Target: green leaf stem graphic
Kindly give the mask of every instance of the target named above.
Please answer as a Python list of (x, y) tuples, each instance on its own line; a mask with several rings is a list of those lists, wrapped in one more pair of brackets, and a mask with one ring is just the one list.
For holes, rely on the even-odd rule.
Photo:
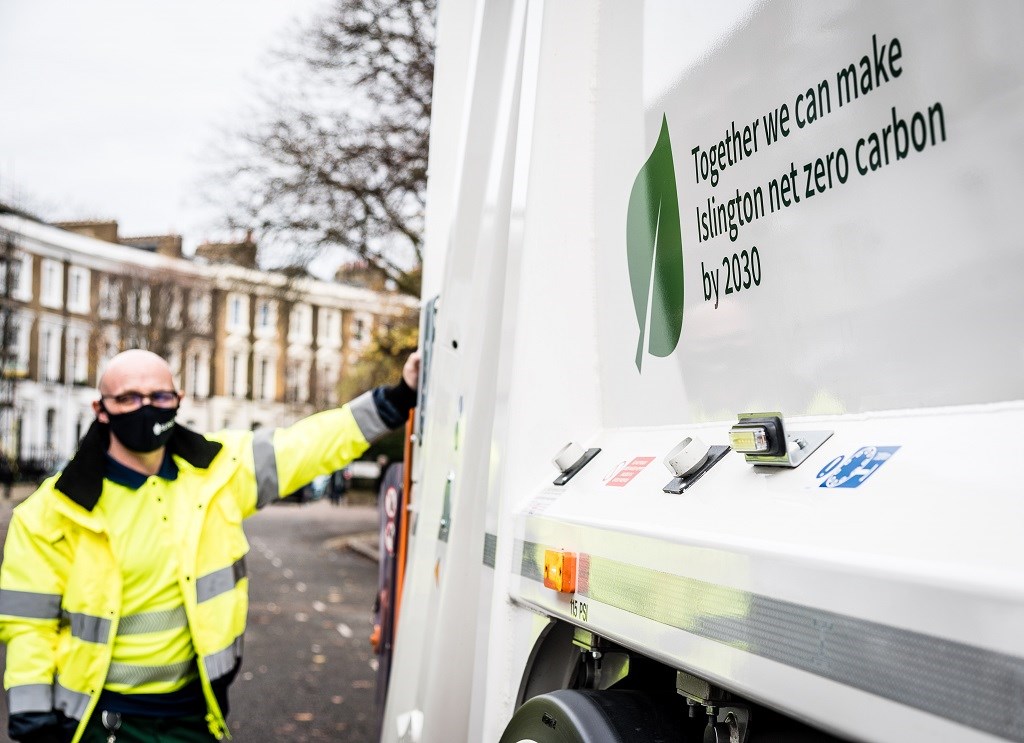
[(660, 134), (651, 155), (640, 171), (634, 183), (628, 204), (626, 228), (627, 263), (639, 331), (636, 359), (637, 370), (641, 370), (645, 341), (650, 354), (661, 357), (669, 356), (678, 345), (683, 317), (683, 263), (679, 208), (667, 118), (663, 116)]

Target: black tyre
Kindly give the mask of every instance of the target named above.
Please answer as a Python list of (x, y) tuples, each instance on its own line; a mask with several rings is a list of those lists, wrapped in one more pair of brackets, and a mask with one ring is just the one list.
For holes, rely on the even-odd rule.
[(531, 698), (516, 711), (500, 739), (500, 743), (679, 743), (684, 740), (684, 705), (676, 694), (655, 695), (636, 691), (617, 691), (558, 690)]

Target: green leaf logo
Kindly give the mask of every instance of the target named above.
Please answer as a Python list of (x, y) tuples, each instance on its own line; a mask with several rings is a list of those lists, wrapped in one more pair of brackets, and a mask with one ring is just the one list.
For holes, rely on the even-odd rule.
[(683, 318), (683, 263), (679, 208), (667, 118), (663, 116), (661, 131), (652, 153), (635, 180), (628, 203), (626, 244), (628, 268), (639, 331), (636, 359), (637, 369), (641, 370), (645, 341), (650, 354), (660, 357), (670, 356), (678, 344)]

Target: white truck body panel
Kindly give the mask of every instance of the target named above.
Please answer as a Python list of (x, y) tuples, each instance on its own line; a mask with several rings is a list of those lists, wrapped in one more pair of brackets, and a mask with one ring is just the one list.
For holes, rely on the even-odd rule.
[[(1024, 188), (1024, 8), (1017, 2), (728, 2), (570, 2), (457, 0), (441, 3), (425, 279), (425, 297), (440, 294), (414, 466), (414, 529), (382, 740), (389, 741), (497, 741), (513, 713), (534, 642), (554, 617), (851, 740), (1024, 740), (1024, 493), (1017, 474), (1024, 421), (1023, 274), (1018, 204)], [(755, 467), (732, 451), (681, 495), (662, 492), (671, 476), (660, 461), (686, 435), (723, 445), (738, 413), (782, 410), (789, 430), (828, 430), (832, 435), (796, 469)], [(682, 271), (654, 263), (648, 288), (631, 275), (630, 204), (648, 161), (672, 164)], [(543, 586), (543, 549), (579, 553), (581, 581), (572, 597)], [(565, 486), (554, 486), (553, 455), (570, 439), (602, 451)], [(734, 124), (745, 154), (712, 177), (700, 173), (700, 153), (722, 148)], [(731, 236), (711, 226), (719, 204), (737, 196), (748, 216)], [(659, 185), (656, 228), (671, 237), (671, 203)], [(785, 104), (790, 132), (769, 144), (764, 131)], [(669, 348), (649, 353), (658, 322), (666, 322)], [(856, 98), (840, 71), (854, 65)], [(672, 295), (681, 287), (681, 311), (673, 318)], [(756, 246), (760, 273), (746, 272)], [(724, 290), (738, 266), (739, 290)]]

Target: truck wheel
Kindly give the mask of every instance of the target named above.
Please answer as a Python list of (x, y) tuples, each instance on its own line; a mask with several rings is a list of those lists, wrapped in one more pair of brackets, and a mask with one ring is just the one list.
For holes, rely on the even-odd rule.
[(500, 743), (682, 743), (684, 726), (682, 707), (677, 694), (654, 695), (636, 691), (618, 691), (560, 690), (531, 698), (516, 711), (500, 739)]

